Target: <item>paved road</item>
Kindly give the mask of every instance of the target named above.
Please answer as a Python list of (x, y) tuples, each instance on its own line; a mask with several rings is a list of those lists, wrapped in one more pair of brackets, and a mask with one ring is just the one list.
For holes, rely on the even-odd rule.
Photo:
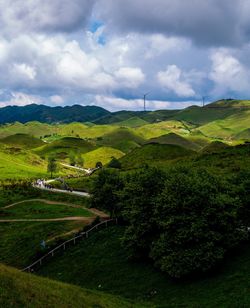
[(94, 169), (90, 168), (82, 168), (74, 166), (69, 165), (64, 163), (60, 163), (62, 166), (73, 169), (86, 172), (86, 174), (90, 175), (95, 172), (95, 171), (99, 169), (100, 168), (92, 168)]
[[(46, 188), (43, 184), (41, 185), (37, 185), (33, 184), (33, 187), (43, 190), (44, 190), (56, 193), (64, 193), (78, 196), (83, 197), (90, 197), (90, 194), (85, 192), (73, 191), (69, 191), (60, 189), (52, 188)], [(48, 183), (47, 181), (46, 183)]]

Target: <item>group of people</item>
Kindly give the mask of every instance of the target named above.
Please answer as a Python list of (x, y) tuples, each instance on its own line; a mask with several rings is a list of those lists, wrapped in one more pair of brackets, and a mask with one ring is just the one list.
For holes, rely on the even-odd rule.
[(53, 188), (52, 185), (48, 184), (44, 179), (38, 179), (37, 181), (36, 179), (35, 186), (36, 186), (40, 188), (47, 189), (51, 189)]
[[(47, 181), (43, 179), (39, 179), (35, 181), (34, 186), (35, 186), (41, 189), (53, 189), (53, 186), (46, 182)], [(62, 183), (64, 191), (65, 190), (71, 192), (73, 192), (72, 188), (62, 180), (59, 178), (58, 180)]]

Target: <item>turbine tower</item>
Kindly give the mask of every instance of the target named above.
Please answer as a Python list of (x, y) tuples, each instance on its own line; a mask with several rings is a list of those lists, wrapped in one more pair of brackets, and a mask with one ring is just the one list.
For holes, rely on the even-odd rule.
[(144, 101), (144, 113), (146, 110), (146, 97), (151, 93), (149, 92), (143, 95)]

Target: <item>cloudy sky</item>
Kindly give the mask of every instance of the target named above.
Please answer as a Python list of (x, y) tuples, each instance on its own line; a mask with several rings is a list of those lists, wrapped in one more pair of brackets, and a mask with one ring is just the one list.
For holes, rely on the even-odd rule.
[(222, 98), (250, 98), (250, 21), (249, 16), (250, 0), (94, 0), (0, 0), (0, 107), (11, 105), (26, 105), (32, 103), (45, 104), (53, 106), (78, 104), (87, 105), (98, 105), (113, 111), (122, 109), (141, 110), (143, 106), (142, 98), (144, 93), (150, 92), (148, 99), (148, 109), (181, 108), (194, 104), (201, 104), (201, 97), (206, 96), (207, 102)]

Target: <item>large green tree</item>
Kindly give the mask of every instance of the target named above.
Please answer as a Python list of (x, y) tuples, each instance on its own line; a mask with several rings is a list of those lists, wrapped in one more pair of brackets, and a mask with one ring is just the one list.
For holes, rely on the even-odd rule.
[(157, 225), (154, 216), (154, 210), (156, 203), (156, 198), (163, 189), (166, 175), (160, 169), (146, 167), (139, 171), (127, 176), (125, 183), (125, 187), (121, 195), (122, 199), (124, 217), (128, 222), (129, 224), (126, 230), (124, 238), (124, 243), (129, 252), (131, 257), (139, 257), (146, 256), (149, 252), (151, 243), (155, 237), (155, 233), (157, 230)]
[(120, 215), (120, 205), (121, 207), (119, 194), (123, 187), (123, 181), (118, 172), (109, 170), (103, 169), (95, 179), (94, 177), (91, 193), (92, 196), (90, 202), (92, 207), (99, 208), (109, 212), (111, 217), (116, 217)]
[(169, 171), (165, 176), (158, 170), (149, 168), (131, 176), (125, 186), (123, 194), (123, 200), (126, 209), (124, 214), (128, 221), (129, 225), (125, 233), (124, 242), (133, 256), (138, 256), (150, 257), (159, 268), (173, 277), (177, 278), (197, 272), (204, 272), (213, 267), (218, 261), (222, 260), (229, 249), (236, 246), (246, 235), (240, 223), (238, 212), (238, 198), (230, 195), (231, 188), (227, 182), (202, 169), (195, 171), (185, 168), (180, 168)]
[(52, 179), (53, 173), (55, 173), (57, 170), (57, 163), (55, 157), (51, 156), (49, 157), (48, 158), (47, 172), (50, 173)]

